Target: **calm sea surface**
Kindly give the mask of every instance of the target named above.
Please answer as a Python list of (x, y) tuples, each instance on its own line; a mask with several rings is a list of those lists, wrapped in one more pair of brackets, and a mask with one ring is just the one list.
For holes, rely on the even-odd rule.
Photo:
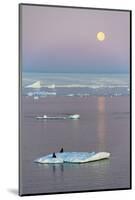
[[(130, 145), (129, 102), (129, 96), (115, 97), (105, 97), (101, 96), (97, 97), (67, 97), (61, 96), (41, 98), (37, 100), (27, 96), (22, 96), (22, 112), (21, 116), (22, 120), (21, 131), (21, 159), (20, 157), (21, 165), (20, 173), (21, 177), (21, 194), (27, 194), (44, 193), (76, 191), (85, 190), (94, 190), (107, 189), (126, 188), (130, 188)], [(52, 165), (34, 163), (33, 160), (54, 151), (58, 152), (62, 146), (65, 151), (107, 151), (111, 153), (110, 159), (82, 164), (50, 164)], [(39, 121), (35, 119), (35, 117), (44, 114), (51, 115), (62, 114), (80, 114), (80, 120), (57, 120)]]

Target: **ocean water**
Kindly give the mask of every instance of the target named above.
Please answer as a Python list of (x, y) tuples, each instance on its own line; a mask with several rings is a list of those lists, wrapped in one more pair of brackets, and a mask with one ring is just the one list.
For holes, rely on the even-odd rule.
[[(21, 124), (20, 145), (21, 149), (20, 154), (20, 190), (21, 194), (50, 193), (60, 192), (83, 191), (130, 188), (130, 120), (129, 97), (127, 96), (113, 97), (89, 97), (85, 98), (77, 97), (72, 97), (68, 98), (63, 96), (40, 98), (37, 100), (30, 97), (23, 96), (22, 101)], [(34, 160), (40, 157), (54, 152), (58, 152), (61, 148), (62, 146), (65, 151), (90, 152), (94, 151), (99, 152), (104, 151), (112, 153), (109, 159), (81, 164), (41, 164), (35, 163)], [(44, 114), (49, 115), (59, 115), (62, 113), (68, 114), (79, 113), (81, 118), (78, 120), (50, 120), (46, 121), (42, 120), (37, 120), (36, 117)]]
[[(130, 74), (102, 74), (70, 73), (23, 73), (22, 76), (22, 80), (23, 94), (26, 95), (30, 93), (28, 92), (34, 92), (39, 95), (42, 96), (52, 95), (53, 95), (72, 96), (103, 96), (120, 96), (129, 95), (130, 90), (129, 75)], [(36, 82), (40, 80), (41, 86), (40, 90), (36, 91), (31, 88), (26, 88), (26, 86), (30, 85)]]
[[(130, 99), (129, 95), (130, 91), (129, 74), (95, 74), (45, 73), (22, 73), (22, 96), (21, 100), (22, 106), (21, 114), (20, 149), (20, 190), (21, 194), (54, 193), (60, 192), (83, 191), (130, 188)], [(32, 162), (36, 159), (47, 154), (59, 151), (62, 146), (65, 151), (96, 152), (104, 151), (112, 153), (110, 159), (82, 164), (59, 164), (55, 165), (39, 164)], [(51, 120), (45, 121), (36, 119), (36, 116), (41, 116), (45, 115), (52, 116), (66, 115), (69, 114), (79, 114), (81, 119), (75, 120)], [(42, 87), (39, 89), (29, 88), (25, 87), (32, 84), (40, 80)], [(34, 99), (32, 96), (39, 96), (42, 98)]]

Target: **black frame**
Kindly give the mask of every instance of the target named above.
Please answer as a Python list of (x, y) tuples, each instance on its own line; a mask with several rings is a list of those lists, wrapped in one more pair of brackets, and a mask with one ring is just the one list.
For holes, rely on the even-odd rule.
[[(18, 187), (19, 187), (18, 191), (18, 195), (21, 196), (27, 196), (46, 195), (62, 194), (73, 193), (79, 193), (94, 192), (109, 191), (128, 190), (132, 189), (132, 10), (120, 9), (101, 8), (87, 7), (70, 6), (60, 5), (39, 4), (27, 3), (21, 3), (20, 2), (18, 12), (19, 10), (19, 15), (18, 13), (19, 18), (18, 22), (19, 22), (18, 26), (19, 30), (19, 42), (18, 40), (19, 47), (18, 45), (19, 53), (19, 71), (18, 69), (19, 75), (18, 91), (19, 97), (18, 95), (19, 107), (18, 109), (19, 113), (19, 144), (18, 142), (19, 146), (18, 148), (19, 150), (19, 176)], [(130, 100), (130, 187), (128, 188), (109, 189), (91, 190), (75, 191), (59, 192), (45, 193), (27, 194), (22, 194), (20, 190), (20, 182), (21, 164), (20, 156), (21, 148), (20, 136), (21, 134), (21, 114), (20, 116), (22, 104), (21, 103), (21, 98), (22, 80), (22, 73), (21, 62), (22, 64), (21, 55), (21, 13), (21, 6), (23, 6), (24, 5), (29, 6), (52, 7), (69, 8), (78, 9), (82, 9), (99, 10), (112, 11), (129, 12), (130, 16), (130, 28), (129, 26), (130, 32), (130, 47), (129, 51), (130, 59), (130, 71), (129, 75), (130, 83), (130, 96), (129, 94)]]

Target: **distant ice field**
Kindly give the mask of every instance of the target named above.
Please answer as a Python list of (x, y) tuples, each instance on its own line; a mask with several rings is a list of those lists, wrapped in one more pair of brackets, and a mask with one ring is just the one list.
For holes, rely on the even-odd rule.
[[(87, 73), (89, 74), (83, 73), (32, 73), (28, 72), (30, 73), (22, 73), (22, 80), (23, 94), (27, 95), (30, 92), (35, 92), (35, 95), (46, 96), (53, 94), (51, 95), (77, 96), (91, 96), (95, 95), (112, 96), (122, 96), (129, 95), (130, 89), (130, 85), (129, 74), (93, 74)], [(32, 88), (28, 88), (26, 89), (27, 86), (32, 84), (36, 82), (36, 81), (40, 81), (42, 88), (41, 86), (40, 90), (36, 90)]]

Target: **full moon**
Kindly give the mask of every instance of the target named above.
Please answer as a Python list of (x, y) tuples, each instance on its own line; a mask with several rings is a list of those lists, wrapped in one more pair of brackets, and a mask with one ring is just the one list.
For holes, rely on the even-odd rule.
[(105, 39), (105, 33), (103, 32), (98, 32), (97, 35), (97, 39), (100, 41), (104, 41)]

